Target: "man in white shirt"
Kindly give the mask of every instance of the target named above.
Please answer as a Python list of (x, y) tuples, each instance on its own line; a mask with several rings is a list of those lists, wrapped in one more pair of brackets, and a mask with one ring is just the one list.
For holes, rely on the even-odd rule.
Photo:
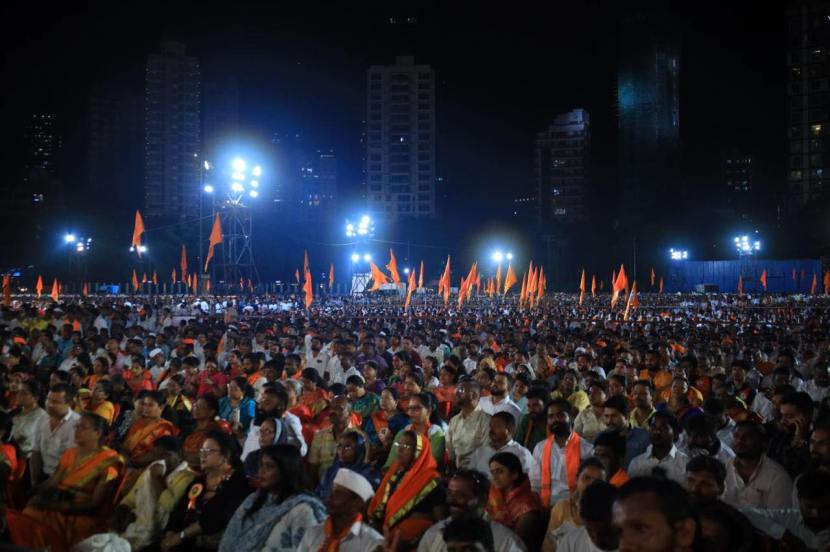
[(309, 349), (306, 353), (306, 367), (314, 368), (322, 378), (323, 374), (327, 372), (330, 358), (328, 354), (323, 351), (323, 344), (322, 339), (318, 336), (312, 336), (309, 345)]
[(489, 461), (495, 453), (508, 452), (512, 453), (520, 460), (524, 473), (529, 473), (530, 468), (534, 461), (533, 456), (525, 447), (513, 440), (513, 435), (515, 431), (515, 420), (510, 413), (502, 411), (495, 414), (490, 418), (489, 429), (489, 443), (477, 448), (471, 457), (470, 464), (472, 468), (490, 477)]
[(514, 532), (500, 523), (488, 519), (485, 510), (489, 494), (490, 485), (486, 477), (478, 471), (462, 469), (455, 473), (449, 481), (447, 488), (447, 503), (450, 513), (450, 517), (431, 526), (423, 535), (418, 545), (417, 552), (445, 552), (447, 548), (443, 536), (443, 531), (451, 521), (460, 519), (465, 521), (471, 518), (484, 520), (489, 524), (493, 538), (493, 548), (495, 552), (525, 552), (526, 548), (521, 540)]
[(679, 425), (674, 415), (665, 410), (658, 410), (650, 418), (649, 434), (651, 443), (645, 453), (637, 456), (633, 459), (627, 471), (629, 477), (644, 476), (652, 475), (654, 468), (662, 469), (668, 478), (675, 480), (683, 486), (686, 482), (686, 467), (688, 456), (678, 450), (675, 444), (679, 430)]
[(41, 418), (36, 428), (36, 436), (32, 451), (30, 469), (33, 485), (52, 475), (57, 467), (60, 459), (64, 452), (75, 445), (74, 439), (76, 427), (80, 417), (72, 408), (76, 395), (76, 390), (70, 384), (57, 384), (50, 388), (45, 404), (48, 417)]
[(457, 388), (457, 398), (461, 411), (450, 420), (447, 431), (445, 435), (446, 447), (450, 462), (457, 468), (468, 468), (472, 466), (471, 458), (476, 449), (488, 443), (488, 435), (490, 416), (480, 408), (480, 387), (478, 383), (470, 379), (459, 384)]
[(521, 409), (510, 399), (509, 392), (512, 382), (512, 377), (505, 373), (497, 373), (494, 378), (489, 396), (481, 397), (479, 404), (484, 411), (492, 416), (494, 413), (505, 411), (513, 415), (516, 421), (517, 426), (521, 420)]
[(324, 544), (330, 539), (345, 533), (337, 542), (334, 549), (344, 552), (362, 552), (371, 551), (384, 543), (384, 537), (360, 519), (360, 515), (374, 495), (374, 490), (367, 479), (354, 471), (342, 468), (336, 472), (331, 493), (325, 500), (329, 518), (324, 524), (308, 527), (298, 547), (298, 552), (316, 552), (322, 549)]
[(813, 378), (804, 384), (803, 390), (808, 393), (814, 402), (821, 402), (830, 392), (830, 375), (828, 375), (828, 365), (824, 363), (816, 363)]
[(727, 471), (725, 501), (739, 508), (748, 508), (771, 509), (792, 507), (792, 480), (783, 467), (765, 455), (765, 436), (763, 426), (752, 421), (738, 422), (735, 434), (735, 458), (725, 463)]

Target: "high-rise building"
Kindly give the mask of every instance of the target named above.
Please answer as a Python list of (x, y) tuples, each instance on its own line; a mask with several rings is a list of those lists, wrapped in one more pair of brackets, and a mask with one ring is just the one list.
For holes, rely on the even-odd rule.
[(87, 137), (87, 164), (88, 192), (97, 197), (110, 197), (112, 205), (126, 206), (129, 211), (141, 204), (142, 174), (142, 152), (141, 115), (139, 98), (125, 85), (114, 83), (95, 84), (91, 90), (88, 107), (86, 131)]
[(239, 89), (237, 80), (229, 77), (225, 79), (205, 81), (203, 88), (202, 130), (202, 148), (210, 158), (215, 157), (218, 149), (237, 132), (239, 121)]
[[(617, 91), (619, 130), (622, 213), (627, 217), (628, 226), (636, 230), (643, 220), (654, 215), (654, 206), (676, 205), (679, 183), (676, 177), (679, 160), (679, 79), (680, 73), (678, 36), (671, 19), (656, 12), (635, 12), (624, 15), (621, 33)], [(663, 211), (666, 216), (672, 215)]]
[(537, 135), (535, 153), (536, 191), (539, 222), (543, 225), (553, 222), (570, 223), (583, 221), (587, 218), (588, 164), (590, 152), (590, 116), (584, 109), (579, 108), (557, 116), (549, 127)]
[(145, 215), (150, 218), (157, 217), (185, 219), (198, 216), (200, 162), (198, 157), (200, 150), (200, 68), (197, 58), (187, 55), (184, 44), (172, 42), (164, 42), (159, 53), (149, 55), (146, 67), (145, 108)]
[(392, 221), (404, 218), (434, 218), (436, 214), (436, 142), (435, 98), (436, 94), (435, 73), (429, 65), (416, 65), (412, 57), (402, 56), (397, 58), (392, 66), (371, 66), (367, 72), (367, 114), (365, 138), (365, 193), (369, 209), (377, 217)]
[(809, 204), (830, 199), (830, 82), (830, 2), (817, 0), (797, 0), (791, 2), (788, 11), (788, 63), (787, 105), (789, 130), (788, 199), (790, 213), (795, 213)]
[(47, 202), (54, 203), (60, 193), (59, 166), (62, 147), (62, 139), (55, 127), (55, 120), (53, 115), (48, 113), (34, 113), (25, 125), (24, 134), (25, 159), (22, 186), (12, 193), (12, 201), (21, 205), (30, 204), (38, 205)]
[(308, 223), (319, 226), (326, 221), (327, 215), (332, 214), (337, 191), (337, 166), (335, 154), (331, 150), (327, 152), (318, 151), (305, 154), (301, 162), (298, 186), (300, 194), (297, 213), (301, 223)]
[(753, 175), (752, 157), (750, 154), (734, 149), (724, 151), (722, 162), (723, 185), (727, 192), (739, 194), (751, 192)]

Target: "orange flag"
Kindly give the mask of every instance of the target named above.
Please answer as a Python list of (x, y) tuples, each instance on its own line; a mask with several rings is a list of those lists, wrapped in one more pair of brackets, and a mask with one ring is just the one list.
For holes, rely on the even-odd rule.
[(414, 270), (410, 272), (407, 291), (404, 308), (405, 306), (405, 310), (409, 308), (411, 297), (416, 288), (417, 283), (415, 277), (415, 272)]
[(4, 303), (7, 307), (11, 305), (11, 274), (7, 274), (3, 276), (3, 285), (2, 283), (3, 289)]
[(501, 262), (499, 262), (495, 278), (495, 290), (497, 291), (501, 290), (502, 267), (502, 266)]
[(581, 306), (583, 303), (584, 296), (586, 292), (586, 276), (585, 271), (583, 268), (581, 276), (579, 287), (580, 292), (579, 299), (579, 305)]
[(655, 274), (654, 268), (652, 266), (650, 275), (651, 287), (653, 288), (655, 284), (656, 275)]
[(596, 283), (596, 279), (595, 275), (592, 275), (591, 286), (591, 291), (592, 297), (595, 297), (597, 285)]
[(546, 282), (547, 284), (545, 273), (544, 275), (544, 270), (541, 265), (539, 268), (539, 275), (537, 285), (537, 290), (536, 297), (537, 305), (541, 297), (545, 296), (546, 286)]
[(637, 286), (636, 281), (634, 281), (627, 301), (623, 319), (628, 321), (631, 309), (636, 308), (639, 304), (637, 293)]
[(459, 308), (462, 304), (464, 299), (468, 299), (471, 293), (472, 287), (475, 283), (477, 279), (477, 262), (472, 265), (466, 278), (462, 279), (462, 283), (459, 289), (458, 302)]
[(244, 279), (240, 276), (239, 284), (240, 290), (243, 290), (244, 288)]
[(51, 297), (53, 301), (58, 302), (59, 296), (59, 283), (57, 278), (56, 277), (53, 281), (52, 291), (51, 293)]
[(307, 250), (304, 250), (304, 258), (303, 271), (304, 273), (311, 270), (310, 269), (309, 260)]
[(526, 298), (527, 292), (527, 274), (523, 272), (523, 276), (519, 300), (520, 307), (524, 302)]
[(209, 238), (209, 245), (208, 252), (204, 267), (204, 271), (207, 272), (209, 262), (213, 257), (214, 251), (214, 247), (223, 241), (223, 236), (219, 212), (215, 216), (214, 223)]
[(418, 281), (418, 287), (419, 289), (423, 288), (424, 278), (424, 261), (422, 260), (420, 264), (420, 271)]
[(158, 278), (157, 273), (154, 269), (153, 273), (152, 280), (155, 285), (158, 285)]
[(664, 290), (664, 283), (663, 276), (661, 276), (659, 282), (659, 294), (663, 294)]
[(766, 269), (764, 269), (761, 274), (760, 281), (765, 291), (767, 290), (767, 273)]
[(811, 287), (811, 295), (815, 295), (817, 291), (817, 277), (814, 271), (813, 275)]
[(305, 270), (305, 281), (303, 286), (303, 290), (305, 294), (305, 308), (308, 310), (313, 300), (313, 294), (312, 279), (310, 270)]
[(194, 295), (199, 293), (198, 288), (198, 277), (196, 273), (195, 272), (192, 276), (193, 286), (193, 291)]
[(825, 295), (830, 294), (830, 270), (829, 270), (824, 273), (823, 281), (824, 293)]
[(132, 283), (134, 291), (137, 291), (139, 287), (139, 284), (137, 275), (135, 269), (133, 270), (132, 279)]
[(370, 267), (371, 275), (373, 282), (372, 288), (369, 289), (369, 291), (376, 291), (380, 289), (382, 285), (387, 284), (389, 281), (388, 277), (373, 263), (370, 262)]
[(171, 276), (172, 284), (175, 284), (177, 280), (176, 275), (176, 270), (174, 267), (172, 270)]
[(182, 244), (181, 257), (180, 266), (181, 270), (182, 280), (184, 280), (186, 276), (187, 272), (187, 266), (188, 268), (186, 250), (185, 244)]
[(141, 283), (144, 284), (148, 281), (146, 272), (144, 272), (142, 278)]
[(295, 274), (295, 278), (298, 284), (300, 283), (300, 273), (299, 269), (296, 269)]
[(334, 267), (332, 262), (330, 265), (329, 280), (328, 284), (329, 290), (331, 290), (333, 286), (334, 280)]
[(449, 255), (445, 268), (444, 272), (439, 280), (438, 293), (440, 295), (446, 291), (447, 295), (450, 285), (450, 279), (451, 275), (450, 264), (451, 257)]
[(38, 276), (37, 282), (35, 288), (38, 298), (40, 298), (42, 294), (42, 292), (44, 288), (42, 277), (43, 276), (39, 275)]
[(529, 263), (527, 282), (526, 296), (530, 296), (535, 290), (535, 283), (536, 277), (534, 271), (535, 270), (533, 266), (532, 259)]
[(84, 282), (82, 290), (82, 293), (83, 297), (87, 297), (88, 295), (88, 283), (86, 282)]
[(254, 288), (253, 284), (252, 283), (252, 279), (249, 278), (248, 281), (248, 287), (251, 292), (253, 292)]
[(503, 294), (506, 295), (510, 288), (518, 282), (517, 276), (512, 268), (512, 266), (509, 262), (504, 284), (504, 289)]
[(619, 295), (621, 291), (625, 290), (628, 286), (628, 282), (623, 265), (622, 264), (620, 270), (617, 275), (615, 280), (612, 285), (612, 293), (611, 306), (613, 309), (619, 299)]
[(141, 244), (141, 235), (144, 233), (145, 229), (143, 221), (139, 211), (136, 210), (134, 229), (131, 246), (135, 248), (139, 258), (141, 257), (141, 252), (140, 248)]
[(390, 247), (390, 259), (389, 264), (385, 266), (389, 270), (392, 280), (396, 285), (401, 283), (400, 277), (398, 271), (396, 259), (393, 251)]
[(743, 296), (743, 284), (742, 275), (739, 275), (739, 278), (737, 288), (737, 292), (739, 297)]
[(211, 281), (208, 279), (205, 286), (206, 288), (206, 293), (208, 293), (208, 295), (211, 291)]

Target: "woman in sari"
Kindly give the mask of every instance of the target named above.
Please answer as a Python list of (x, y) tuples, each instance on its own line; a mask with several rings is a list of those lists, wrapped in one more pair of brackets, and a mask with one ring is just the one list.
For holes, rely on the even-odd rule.
[(341, 435), (337, 447), (335, 459), (331, 466), (325, 472), (317, 489), (317, 493), (324, 501), (331, 493), (335, 476), (340, 468), (345, 468), (364, 476), (376, 489), (380, 480), (379, 474), (375, 468), (366, 461), (366, 441), (363, 435), (355, 431), (347, 431)]
[(34, 495), (25, 510), (25, 514), (47, 525), (60, 534), (67, 548), (93, 534), (106, 530), (106, 511), (110, 508), (124, 469), (123, 459), (114, 451), (100, 444), (107, 430), (104, 418), (91, 412), (83, 412), (75, 431), (75, 447), (68, 449), (61, 458), (57, 469), (49, 479), (34, 490)]
[[(258, 476), (260, 460), (262, 455), (262, 450), (267, 447), (279, 443), (283, 435), (284, 427), (282, 421), (274, 417), (270, 417), (263, 420), (259, 426), (259, 448), (250, 452), (244, 460), (244, 469), (247, 477), (258, 484)], [(283, 438), (282, 442), (286, 441)]]
[(249, 551), (292, 552), (296, 550), (307, 529), (323, 522), (326, 517), (325, 507), (321, 500), (304, 489), (303, 483), (304, 465), (299, 450), (292, 445), (282, 444), (263, 447), (258, 477), (261, 483), (260, 489), (246, 498), (236, 510), (226, 529), (219, 547), (219, 552)]
[(457, 372), (453, 366), (446, 364), (440, 369), (439, 380), (440, 384), (431, 390), (438, 403), (438, 411), (443, 420), (449, 421), (456, 402), (457, 376)]
[(201, 463), (199, 452), (208, 432), (218, 430), (230, 434), (230, 427), (226, 422), (217, 420), (219, 400), (209, 393), (200, 397), (193, 406), (192, 414), (195, 426), (189, 434), (182, 440), (182, 452), (185, 460), (192, 469), (198, 471)]
[(502, 452), (492, 456), (489, 463), (491, 475), (491, 488), (486, 511), (491, 519), (505, 525), (516, 533), (524, 542), (528, 550), (538, 550), (541, 544), (542, 530), (544, 526), (546, 510), (538, 495), (531, 490), (530, 483), (519, 459), (513, 452)]
[(104, 380), (99, 380), (93, 388), (93, 392), (87, 405), (86, 410), (93, 412), (104, 418), (109, 426), (113, 423), (115, 415), (115, 408), (112, 402), (109, 400), (112, 390), (110, 381)]
[(325, 389), (321, 388), (322, 382), (318, 373), (314, 368), (307, 368), (302, 371), (303, 392), (299, 399), (301, 405), (308, 407), (316, 418), (328, 405), (329, 399), (329, 394)]
[(139, 396), (141, 403), (140, 417), (132, 423), (121, 446), (121, 451), (127, 458), (131, 468), (144, 468), (154, 460), (153, 451), (153, 444), (155, 440), (165, 435), (177, 435), (177, 429), (172, 423), (162, 418), (162, 411), (164, 402), (161, 393), (154, 391), (142, 391)]
[[(401, 435), (406, 431), (412, 431), (425, 436), (430, 440), (432, 454), (438, 466), (443, 463), (445, 448), (445, 433), (435, 411), (436, 405), (435, 399), (431, 394), (422, 392), (411, 396), (408, 405), (408, 413), (411, 423), (395, 436), (394, 442), (398, 442)], [(385, 465), (387, 467), (391, 466), (395, 459), (398, 448), (393, 446)]]
[(223, 431), (211, 431), (206, 435), (199, 452), (201, 461), (201, 474), (188, 487), (183, 499), (178, 503), (171, 514), (161, 545), (161, 551), (179, 550), (190, 551), (215, 550), (235, 510), (251, 491), (244, 473), (238, 465), (238, 447), (234, 439)]
[(93, 359), (92, 368), (92, 372), (86, 379), (84, 386), (88, 389), (94, 389), (97, 383), (110, 374), (110, 366), (109, 357), (105, 356), (97, 356)]
[(377, 530), (389, 534), (392, 539), (399, 538), (400, 550), (414, 550), (425, 530), (437, 521), (446, 517), (445, 492), (440, 483), (440, 476), (431, 449), (430, 441), (424, 435), (408, 430), (404, 430), (395, 444), (397, 451), (396, 457), (383, 479), (368, 507), (368, 521)]
[(388, 457), (394, 436), (410, 422), (407, 416), (399, 411), (397, 403), (398, 399), (397, 391), (392, 388), (386, 388), (380, 394), (380, 408), (364, 420), (363, 429), (368, 438), (370, 449), (370, 457), (373, 461), (377, 461), (381, 464), (385, 462)]
[(219, 399), (219, 410), (218, 414), (221, 419), (229, 423), (236, 436), (244, 440), (251, 423), (256, 414), (256, 404), (254, 400), (254, 389), (245, 376), (241, 376), (233, 379), (228, 385), (228, 395)]

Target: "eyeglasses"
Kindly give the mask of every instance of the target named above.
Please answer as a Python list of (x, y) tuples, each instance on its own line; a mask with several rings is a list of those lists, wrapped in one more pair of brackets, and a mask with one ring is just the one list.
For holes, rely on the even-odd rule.
[(394, 443), (394, 446), (399, 449), (410, 450), (416, 448), (412, 445), (404, 443), (396, 442), (398, 443)]
[(218, 449), (201, 448), (200, 450), (199, 448), (199, 454), (202, 455), (207, 455), (214, 452), (220, 452), (220, 450)]

